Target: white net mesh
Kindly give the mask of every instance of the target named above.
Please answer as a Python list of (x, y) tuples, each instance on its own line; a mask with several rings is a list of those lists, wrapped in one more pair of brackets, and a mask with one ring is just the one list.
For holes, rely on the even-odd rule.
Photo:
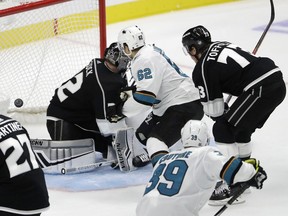
[(0, 94), (0, 114), (6, 115), (9, 107), (10, 102), (10, 98), (6, 95), (2, 94)]
[[(98, 0), (73, 0), (18, 13), (0, 18), (0, 72), (1, 76), (0, 83), (0, 93), (10, 96), (9, 113), (13, 112), (30, 114), (33, 113), (45, 112), (50, 100), (54, 94), (54, 90), (65, 81), (72, 76), (77, 73), (90, 62), (92, 58), (99, 57), (100, 53), (99, 23)], [(27, 1), (11, 1), (0, 1), (0, 15), (5, 12), (2, 10), (21, 5), (28, 4)], [(23, 106), (19, 107), (14, 106), (14, 101), (18, 98), (23, 99)]]

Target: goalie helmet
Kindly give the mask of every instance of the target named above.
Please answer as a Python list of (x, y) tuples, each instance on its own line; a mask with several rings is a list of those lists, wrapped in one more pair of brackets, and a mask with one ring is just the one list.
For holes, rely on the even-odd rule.
[(135, 26), (131, 26), (123, 29), (121, 30), (118, 36), (118, 42), (120, 45), (120, 47), (123, 51), (124, 49), (124, 45), (125, 43), (128, 47), (130, 51), (130, 52), (145, 45), (145, 39), (143, 31), (136, 25)]
[(211, 45), (211, 36), (209, 31), (204, 27), (200, 25), (187, 30), (183, 35), (182, 38), (182, 43), (187, 52), (190, 52), (191, 48), (194, 47), (195, 47), (197, 53), (202, 52), (207, 48), (210, 43)]
[(189, 147), (199, 147), (208, 145), (209, 141), (208, 127), (207, 126), (204, 122), (197, 120), (189, 120), (184, 126), (181, 131), (181, 140), (184, 148)]
[(127, 67), (128, 63), (129, 65), (129, 60), (127, 56), (119, 49), (118, 43), (114, 42), (109, 47), (105, 49), (104, 55), (104, 59), (108, 61), (112, 64), (116, 66), (119, 73), (121, 71), (126, 71)]

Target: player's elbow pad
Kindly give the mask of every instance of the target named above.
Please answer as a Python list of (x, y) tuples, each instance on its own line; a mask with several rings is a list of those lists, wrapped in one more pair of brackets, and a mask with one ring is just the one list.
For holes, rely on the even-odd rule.
[(133, 93), (133, 97), (136, 102), (137, 100), (137, 102), (145, 105), (152, 106), (152, 105), (160, 103), (160, 100), (156, 99), (156, 97), (153, 93), (145, 91), (135, 91), (137, 92)]

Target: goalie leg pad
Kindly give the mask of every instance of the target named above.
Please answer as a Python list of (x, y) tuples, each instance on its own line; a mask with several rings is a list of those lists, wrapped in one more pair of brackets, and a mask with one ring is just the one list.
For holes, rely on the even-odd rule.
[(31, 139), (31, 146), (35, 153), (37, 161), (42, 168), (44, 173), (55, 174), (60, 174), (62, 167), (66, 169), (85, 165), (95, 163), (96, 161), (95, 147), (93, 139), (66, 140), (62, 141), (58, 141), (39, 139)]
[(136, 169), (133, 165), (132, 161), (134, 157), (133, 140), (134, 133), (134, 129), (131, 127), (132, 128), (127, 128), (118, 130), (116, 134), (115, 139), (113, 143), (113, 147), (115, 150), (120, 170), (124, 172), (128, 171), (132, 171)]

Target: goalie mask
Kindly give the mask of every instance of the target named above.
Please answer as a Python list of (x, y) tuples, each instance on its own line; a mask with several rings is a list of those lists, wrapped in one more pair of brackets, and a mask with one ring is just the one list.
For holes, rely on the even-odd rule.
[(190, 52), (193, 46), (196, 50), (196, 54), (201, 53), (206, 50), (211, 43), (211, 36), (209, 31), (204, 27), (200, 25), (187, 30), (183, 35), (182, 38), (182, 42), (184, 49), (185, 47), (184, 51)]
[[(144, 34), (141, 29), (138, 26), (134, 25), (136, 26), (131, 26), (123, 29), (121, 30), (118, 36), (118, 42), (122, 51), (127, 55), (129, 56), (130, 55), (132, 51), (145, 45), (145, 39)], [(124, 50), (124, 45), (127, 45), (130, 51), (130, 53), (126, 53)]]
[(189, 120), (184, 126), (181, 131), (181, 140), (184, 148), (189, 147), (199, 147), (208, 145), (209, 141), (208, 127), (207, 126), (204, 122), (197, 120)]
[(118, 72), (126, 71), (129, 63), (129, 58), (125, 55), (124, 54), (119, 48), (118, 43), (114, 42), (105, 50), (104, 55), (105, 60), (109, 61), (109, 62), (117, 67)]

